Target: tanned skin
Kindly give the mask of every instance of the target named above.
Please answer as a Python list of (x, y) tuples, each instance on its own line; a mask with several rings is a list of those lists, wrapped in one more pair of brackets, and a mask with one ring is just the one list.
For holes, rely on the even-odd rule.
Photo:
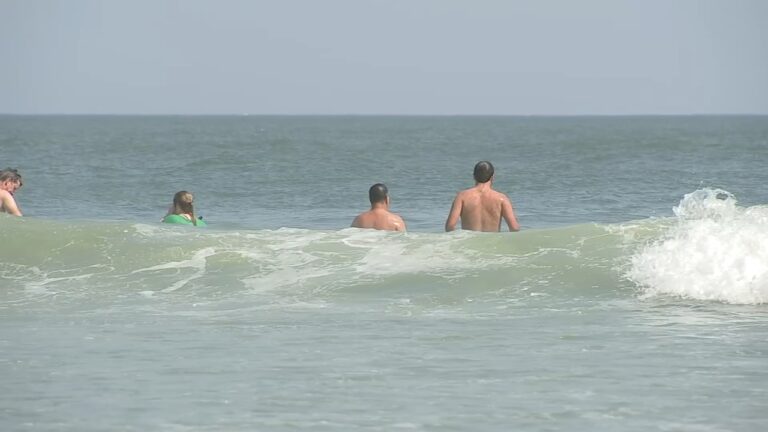
[(520, 227), (510, 200), (506, 195), (492, 189), (492, 178), (484, 183), (477, 182), (475, 186), (458, 193), (454, 200), (448, 217), (445, 223), (445, 231), (449, 232), (454, 230), (459, 219), (461, 220), (461, 229), (466, 230), (489, 232), (500, 232), (502, 218), (506, 222), (510, 231), (519, 231)]
[(396, 231), (406, 231), (406, 225), (402, 218), (398, 215), (389, 211), (390, 198), (387, 196), (385, 200), (373, 203), (370, 210), (360, 214), (356, 217), (352, 223), (351, 227), (370, 229)]
[(8, 180), (0, 183), (0, 212), (8, 213), (17, 216), (23, 216), (17, 204), (13, 194), (21, 187), (21, 183), (17, 181)]

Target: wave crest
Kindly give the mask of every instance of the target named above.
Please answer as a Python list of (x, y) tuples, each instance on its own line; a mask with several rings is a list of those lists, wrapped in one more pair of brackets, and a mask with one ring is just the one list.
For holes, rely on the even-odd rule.
[(670, 295), (701, 300), (711, 300), (734, 304), (759, 304), (768, 303), (768, 230), (768, 207), (758, 206), (744, 209), (737, 206), (735, 197), (726, 191), (717, 189), (702, 189), (686, 195), (674, 209), (678, 221), (661, 238), (643, 248), (631, 258), (631, 267), (627, 274), (628, 278), (641, 286), (646, 296)]

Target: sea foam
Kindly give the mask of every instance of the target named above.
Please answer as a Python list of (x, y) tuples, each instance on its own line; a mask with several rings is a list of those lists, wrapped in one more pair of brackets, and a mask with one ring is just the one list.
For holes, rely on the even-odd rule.
[(712, 189), (702, 189), (686, 195), (674, 210), (677, 221), (661, 238), (643, 248), (631, 258), (631, 266), (626, 276), (642, 288), (645, 296), (670, 295), (701, 300), (710, 300), (736, 304), (768, 304), (768, 209), (765, 205), (746, 208), (738, 207), (735, 197), (724, 190)]

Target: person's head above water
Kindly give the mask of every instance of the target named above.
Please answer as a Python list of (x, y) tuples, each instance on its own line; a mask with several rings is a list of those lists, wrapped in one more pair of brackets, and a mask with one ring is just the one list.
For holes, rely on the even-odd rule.
[(178, 215), (185, 214), (189, 215), (193, 224), (197, 226), (197, 220), (194, 211), (193, 201), (194, 197), (190, 192), (186, 191), (179, 191), (174, 195), (173, 202), (173, 213)]
[(173, 202), (173, 214), (191, 214), (193, 211), (193, 196), (190, 192), (184, 191), (179, 191), (174, 195)]
[(6, 190), (12, 194), (17, 190), (23, 186), (22, 178), (16, 169), (7, 168), (0, 171), (0, 189)]
[(492, 164), (488, 161), (480, 161), (475, 165), (473, 174), (474, 178), (477, 183), (485, 183), (491, 180), (494, 174), (494, 168)]
[(396, 231), (406, 231), (406, 224), (400, 216), (390, 211), (390, 199), (386, 185), (382, 183), (377, 183), (369, 188), (369, 198), (371, 205), (370, 209), (359, 214), (352, 222), (351, 227), (369, 229)]
[(388, 196), (388, 190), (386, 186), (381, 183), (377, 183), (372, 186), (369, 190), (369, 198), (371, 205), (383, 202), (386, 203)]

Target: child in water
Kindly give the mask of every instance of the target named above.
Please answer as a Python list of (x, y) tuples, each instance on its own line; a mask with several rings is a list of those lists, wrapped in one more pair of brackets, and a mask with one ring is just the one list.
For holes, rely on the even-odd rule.
[(193, 203), (193, 196), (190, 192), (184, 191), (179, 191), (174, 196), (172, 205), (169, 209), (168, 213), (161, 222), (175, 224), (181, 224), (199, 226), (206, 226), (206, 223), (202, 220), (197, 218), (195, 215)]

